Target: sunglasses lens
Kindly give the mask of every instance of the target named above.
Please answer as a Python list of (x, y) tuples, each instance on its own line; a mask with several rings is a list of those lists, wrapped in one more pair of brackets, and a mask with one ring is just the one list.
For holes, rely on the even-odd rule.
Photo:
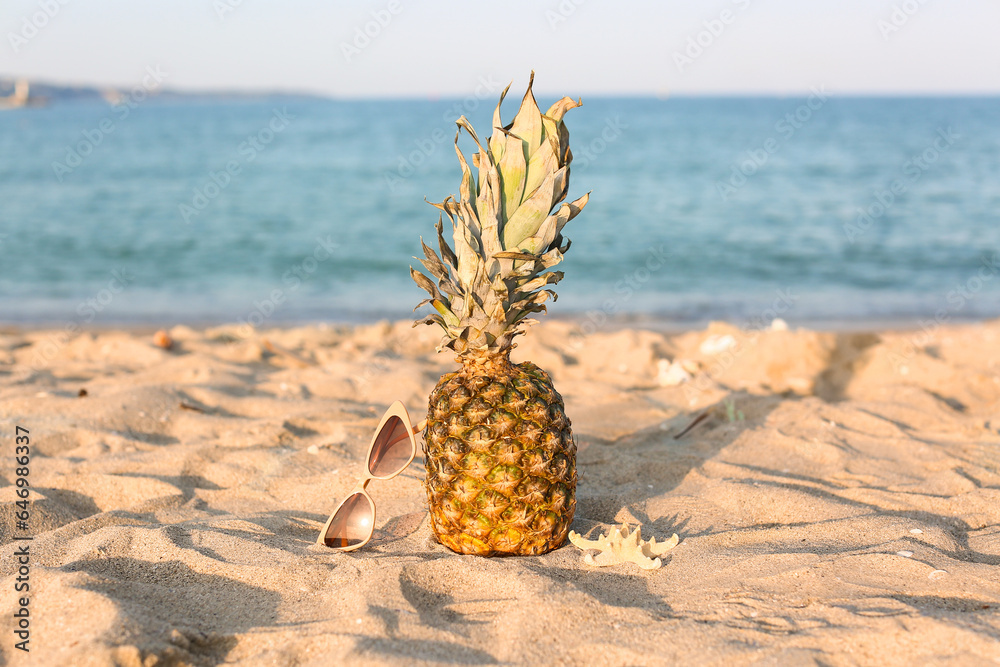
[(336, 548), (346, 548), (363, 542), (369, 538), (373, 531), (374, 510), (368, 498), (360, 492), (349, 497), (340, 507), (335, 514), (324, 536), (324, 542), (326, 546)]
[(411, 434), (401, 419), (394, 416), (387, 421), (378, 435), (369, 460), (369, 472), (376, 477), (386, 477), (397, 474), (403, 470), (410, 460), (414, 446)]

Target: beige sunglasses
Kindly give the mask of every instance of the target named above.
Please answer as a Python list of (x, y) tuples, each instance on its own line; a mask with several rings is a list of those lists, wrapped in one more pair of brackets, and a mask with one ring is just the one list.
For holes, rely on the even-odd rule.
[(317, 540), (317, 544), (344, 551), (351, 551), (366, 545), (373, 535), (376, 515), (375, 503), (365, 489), (372, 479), (386, 480), (396, 477), (404, 471), (414, 459), (417, 449), (415, 434), (424, 429), (425, 421), (412, 428), (407, 411), (401, 402), (396, 401), (388, 409), (381, 419), (368, 450), (366, 471), (351, 493), (344, 498), (326, 522)]

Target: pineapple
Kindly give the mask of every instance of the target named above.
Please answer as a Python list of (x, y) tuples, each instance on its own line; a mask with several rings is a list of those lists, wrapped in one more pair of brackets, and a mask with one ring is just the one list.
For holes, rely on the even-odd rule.
[[(454, 351), (462, 369), (442, 376), (430, 397), (425, 438), (426, 484), (433, 530), (440, 542), (458, 553), (483, 555), (540, 555), (564, 543), (575, 511), (576, 449), (563, 401), (546, 372), (529, 361), (515, 365), (509, 360), (514, 338), (535, 321), (528, 316), (546, 311), (545, 300), (556, 295), (551, 288), (564, 274), (548, 270), (560, 262), (570, 243), (560, 232), (583, 209), (590, 195), (565, 203), (571, 158), (563, 114), (583, 103), (564, 97), (541, 114), (531, 91), (534, 72), (514, 121), (503, 127), (499, 110), (509, 87), (502, 93), (493, 117), (494, 130), (485, 147), (464, 115), (457, 120), (456, 151), (463, 174), (459, 198), (449, 197), (435, 206), (443, 212), (436, 226), (440, 255), (422, 241), (425, 259), (419, 260), (436, 281), (410, 267), (413, 280), (430, 294), (418, 307), (429, 303), (436, 312), (414, 323), (436, 324), (444, 330), (442, 346)], [(475, 177), (457, 143), (464, 129), (479, 149), (472, 157)], [(443, 215), (447, 215), (453, 226), (454, 250), (443, 237)]]

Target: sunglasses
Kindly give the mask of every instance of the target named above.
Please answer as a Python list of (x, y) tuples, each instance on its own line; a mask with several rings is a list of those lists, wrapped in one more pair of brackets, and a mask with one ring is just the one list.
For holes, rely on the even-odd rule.
[(417, 449), (415, 434), (423, 429), (427, 422), (422, 422), (413, 428), (407, 412), (402, 402), (396, 401), (388, 409), (381, 419), (368, 450), (366, 472), (349, 495), (344, 498), (326, 522), (317, 540), (317, 544), (344, 551), (351, 551), (366, 545), (373, 535), (376, 513), (374, 501), (366, 491), (367, 484), (373, 479), (388, 480), (401, 474), (414, 459)]

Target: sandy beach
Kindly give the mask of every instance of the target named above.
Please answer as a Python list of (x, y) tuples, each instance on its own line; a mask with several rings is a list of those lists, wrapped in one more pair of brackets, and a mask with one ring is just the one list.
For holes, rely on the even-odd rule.
[[(722, 322), (681, 334), (603, 329), (582, 337), (569, 322), (553, 321), (532, 329), (513, 354), (547, 368), (565, 399), (580, 454), (576, 531), (592, 536), (623, 522), (642, 525), (644, 537), (682, 539), (659, 570), (645, 571), (631, 564), (593, 569), (571, 544), (541, 557), (490, 559), (456, 555), (434, 542), (428, 525), (420, 455), (401, 477), (368, 486), (378, 508), (377, 531), (368, 547), (346, 555), (313, 544), (320, 526), (360, 474), (372, 429), (389, 403), (401, 399), (417, 421), (440, 374), (455, 367), (451, 354), (436, 354), (437, 330), (404, 322), (351, 327), (319, 326), (266, 330), (244, 339), (236, 327), (170, 329), (174, 349), (157, 348), (150, 332), (104, 331), (63, 337), (54, 330), (0, 332), (3, 512), (0, 521), (0, 663), (14, 665), (419, 665), (423, 664), (590, 665), (977, 665), (1000, 664), (1000, 321), (901, 332), (744, 331)], [(30, 655), (14, 649), (16, 555), (13, 457), (17, 425), (31, 437)]]

